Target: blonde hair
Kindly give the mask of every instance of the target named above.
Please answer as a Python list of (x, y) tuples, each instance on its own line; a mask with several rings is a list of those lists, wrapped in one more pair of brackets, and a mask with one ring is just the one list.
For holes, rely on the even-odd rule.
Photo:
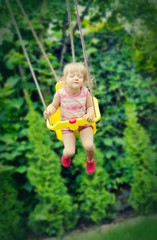
[(63, 75), (62, 79), (64, 80), (69, 73), (72, 72), (81, 72), (83, 75), (84, 82), (88, 81), (87, 80), (87, 71), (84, 65), (83, 64), (78, 62), (79, 63), (70, 63), (65, 66), (63, 70)]

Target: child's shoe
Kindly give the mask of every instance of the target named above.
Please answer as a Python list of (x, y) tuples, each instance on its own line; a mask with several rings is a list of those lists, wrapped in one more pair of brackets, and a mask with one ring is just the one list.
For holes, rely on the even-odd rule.
[(86, 158), (86, 169), (88, 173), (89, 174), (93, 174), (94, 173), (96, 168), (96, 164), (94, 160), (94, 159), (90, 161), (89, 162)]
[(69, 167), (71, 163), (71, 157), (66, 157), (63, 155), (62, 154), (61, 162), (64, 167)]

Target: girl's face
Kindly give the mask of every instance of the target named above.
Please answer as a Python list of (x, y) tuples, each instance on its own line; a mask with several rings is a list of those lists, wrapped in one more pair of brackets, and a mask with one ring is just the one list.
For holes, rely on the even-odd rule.
[(66, 77), (65, 80), (66, 87), (67, 87), (72, 90), (77, 90), (77, 89), (79, 90), (81, 86), (82, 86), (84, 81), (84, 77), (82, 73), (78, 71), (76, 72), (69, 72)]

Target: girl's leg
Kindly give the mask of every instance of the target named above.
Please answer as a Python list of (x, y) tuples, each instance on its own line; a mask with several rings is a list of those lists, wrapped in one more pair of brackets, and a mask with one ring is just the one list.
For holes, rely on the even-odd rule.
[(95, 149), (93, 141), (93, 129), (90, 127), (89, 127), (82, 129), (80, 132), (80, 137), (84, 148), (86, 152), (87, 159), (88, 161), (92, 161), (94, 159), (94, 155)]
[(69, 133), (66, 133), (62, 134), (62, 135), (64, 146), (63, 154), (66, 158), (71, 157), (75, 154), (75, 148), (76, 140), (75, 136), (73, 132)]

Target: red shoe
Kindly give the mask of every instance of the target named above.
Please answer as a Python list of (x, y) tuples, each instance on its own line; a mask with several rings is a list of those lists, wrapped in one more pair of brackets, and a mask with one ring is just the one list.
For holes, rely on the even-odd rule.
[(93, 174), (94, 173), (96, 168), (96, 164), (94, 160), (94, 159), (90, 161), (89, 162), (86, 158), (86, 169), (88, 173), (89, 174)]
[(61, 162), (64, 167), (69, 167), (71, 163), (71, 157), (66, 157), (63, 155), (62, 154)]

